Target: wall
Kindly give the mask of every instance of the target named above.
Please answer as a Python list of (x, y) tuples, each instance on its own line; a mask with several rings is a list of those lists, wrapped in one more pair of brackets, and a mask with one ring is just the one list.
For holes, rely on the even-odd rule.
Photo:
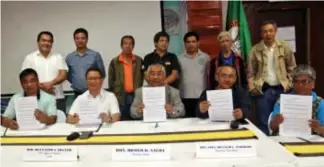
[[(44, 2), (39, 1), (31, 2), (1, 2), (1, 23), (2, 27), (1, 36), (1, 58), (1, 86), (2, 94), (11, 93), (15, 93), (21, 89), (19, 84), (18, 77), (24, 57), (37, 49), (36, 37), (39, 32), (45, 30), (53, 31), (55, 41), (53, 47), (53, 51), (61, 53), (64, 57), (69, 53), (75, 50), (73, 38), (73, 32), (76, 28), (83, 27), (89, 31), (89, 48), (93, 49), (101, 53), (107, 70), (110, 60), (120, 53), (120, 40), (123, 35), (130, 34), (134, 36), (136, 43), (134, 52), (140, 56), (144, 57), (147, 53), (152, 52), (154, 48), (153, 37), (156, 32), (161, 31), (161, 14), (160, 1), (140, 2), (120, 2), (116, 1), (98, 2), (83, 2), (79, 1), (69, 2), (58, 2), (60, 1)], [(64, 84), (64, 90), (71, 90), (67, 80)], [(107, 76), (103, 87), (108, 88)]]
[(220, 51), (219, 45), (217, 41), (217, 36), (222, 30), (222, 2), (220, 1), (189, 1), (187, 2), (188, 10), (188, 29), (196, 31), (200, 36), (200, 49), (205, 52), (209, 54), (212, 58), (213, 57)]

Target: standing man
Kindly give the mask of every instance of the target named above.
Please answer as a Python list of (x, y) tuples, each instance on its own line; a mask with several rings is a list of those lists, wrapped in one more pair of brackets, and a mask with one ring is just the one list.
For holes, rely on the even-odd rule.
[(145, 79), (149, 83), (147, 70), (149, 65), (158, 63), (163, 64), (166, 70), (166, 77), (164, 81), (165, 84), (168, 84), (178, 89), (179, 85), (179, 80), (180, 68), (178, 60), (176, 55), (167, 51), (169, 43), (169, 35), (165, 32), (161, 31), (161, 32), (156, 33), (154, 37), (154, 44), (156, 49), (151, 53), (147, 54), (144, 58), (144, 61)]
[(61, 54), (55, 53), (51, 51), (53, 42), (54, 42), (53, 35), (50, 31), (43, 31), (38, 34), (37, 38), (38, 46), (38, 50), (26, 56), (23, 62), (22, 66), (22, 70), (27, 69), (25, 68), (30, 68), (34, 69), (37, 73), (39, 78), (39, 88), (44, 91), (55, 96), (56, 96), (56, 101), (57, 109), (61, 110), (65, 112), (66, 108), (64, 94), (62, 84), (62, 82), (66, 80), (67, 73), (68, 69), (66, 64)]
[(133, 53), (133, 49), (135, 45), (135, 41), (133, 36), (127, 35), (122, 37), (121, 42), (121, 46), (122, 52), (116, 57), (111, 60), (108, 71), (109, 81), (109, 87), (116, 96), (118, 100), (120, 108), (121, 114), (121, 120), (132, 120), (132, 117), (130, 115), (130, 108), (133, 102), (134, 96), (134, 91), (143, 85), (143, 72), (142, 67), (143, 63), (143, 59)]
[(182, 99), (182, 101), (185, 107), (186, 113), (186, 117), (196, 117), (196, 110), (199, 98), (203, 90), (205, 90), (207, 85), (207, 66), (210, 58), (207, 54), (199, 50), (199, 35), (195, 32), (189, 32), (185, 34), (185, 35), (183, 40), (185, 44), (186, 51), (179, 56), (179, 61), (181, 68), (182, 74), (180, 78), (180, 92)]
[(73, 35), (76, 46), (76, 51), (73, 52), (67, 55), (66, 60), (69, 69), (68, 76), (67, 80), (71, 83), (71, 87), (73, 88), (75, 96), (76, 97), (84, 93), (87, 89), (87, 84), (85, 76), (87, 70), (92, 67), (95, 67), (100, 69), (103, 75), (103, 79), (105, 76), (105, 71), (103, 62), (100, 54), (97, 52), (88, 48), (87, 47), (88, 37), (88, 33), (86, 29), (82, 28), (79, 28), (75, 30)]
[(236, 69), (237, 75), (237, 79), (235, 85), (239, 86), (246, 89), (247, 87), (247, 81), (246, 68), (243, 57), (237, 53), (232, 50), (233, 40), (229, 32), (225, 31), (222, 31), (218, 36), (218, 40), (220, 44), (221, 48), (221, 50), (217, 56), (211, 60), (209, 69), (208, 70), (208, 78), (209, 82), (208, 84), (210, 88), (212, 88), (216, 87), (218, 83), (217, 82), (215, 76), (215, 74), (219, 66), (225, 66), (223, 65), (232, 66)]
[(292, 73), (296, 66), (295, 58), (293, 53), (289, 46), (283, 41), (276, 40), (277, 24), (273, 21), (266, 21), (261, 25), (262, 32), (262, 36), (263, 40), (259, 43), (254, 46), (253, 47), (250, 53), (248, 63), (249, 72), (248, 76), (249, 84), (249, 90), (253, 96), (255, 96), (257, 106), (258, 114), (258, 126), (265, 134), (269, 135), (269, 131), (267, 125), (269, 116), (273, 109), (275, 103), (279, 97), (281, 93), (289, 91), (292, 87)]

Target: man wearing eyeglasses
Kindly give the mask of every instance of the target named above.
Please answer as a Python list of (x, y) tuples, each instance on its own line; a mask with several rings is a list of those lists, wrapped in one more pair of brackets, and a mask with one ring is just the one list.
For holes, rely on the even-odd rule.
[[(289, 93), (291, 94), (302, 95), (311, 95), (312, 97), (313, 106), (312, 111), (312, 119), (308, 121), (310, 128), (312, 128), (314, 134), (318, 133), (316, 134), (324, 135), (324, 102), (322, 98), (318, 96), (317, 95), (316, 93), (311, 90), (313, 90), (315, 85), (316, 73), (314, 69), (311, 66), (307, 65), (300, 65), (294, 70), (293, 77), (293, 90)], [(284, 115), (280, 114), (280, 100), (278, 100), (276, 104), (274, 106), (274, 111), (273, 109), (270, 125), (271, 130), (275, 133), (278, 133), (279, 129), (279, 125), (284, 122)]]
[[(250, 111), (251, 107), (250, 101), (247, 92), (241, 87), (235, 84), (237, 80), (237, 76), (235, 67), (229, 65), (225, 65), (219, 67), (216, 72), (215, 78), (217, 82), (218, 83), (216, 87), (210, 90), (232, 89), (233, 107), (234, 108), (233, 115), (234, 119), (238, 120), (243, 122), (245, 117), (247, 117)], [(207, 90), (206, 90), (202, 92), (202, 93), (199, 100), (200, 101), (198, 110), (196, 113), (197, 117), (202, 118), (208, 118), (209, 116), (208, 112), (210, 105), (211, 105), (209, 101), (207, 101)]]
[(76, 98), (72, 105), (67, 118), (67, 123), (74, 124), (78, 124), (80, 120), (80, 117), (78, 113), (80, 109), (80, 103), (87, 101), (92, 101), (99, 105), (98, 108), (99, 111), (95, 111), (93, 112), (98, 112), (98, 117), (100, 117), (103, 123), (104, 122), (112, 122), (119, 121), (120, 119), (120, 114), (118, 102), (116, 96), (112, 93), (104, 90), (102, 87), (104, 76), (100, 69), (98, 68), (89, 68), (86, 73), (86, 77), (88, 90)]

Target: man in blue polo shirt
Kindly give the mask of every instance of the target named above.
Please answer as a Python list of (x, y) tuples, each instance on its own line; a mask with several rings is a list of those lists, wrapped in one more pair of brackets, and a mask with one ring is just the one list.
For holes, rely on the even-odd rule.
[(54, 124), (56, 121), (57, 117), (56, 100), (54, 96), (43, 91), (39, 89), (39, 83), (38, 76), (35, 70), (28, 68), (21, 72), (19, 78), (24, 91), (16, 94), (12, 97), (5, 111), (1, 117), (1, 125), (8, 128), (15, 130), (19, 128), (19, 127), (18, 123), (14, 120), (16, 117), (16, 111), (15, 104), (19, 98), (26, 96), (37, 96), (38, 104), (38, 106), (34, 113), (36, 119), (41, 123), (48, 125)]
[[(291, 94), (302, 95), (311, 95), (313, 100), (312, 118), (313, 119), (309, 120), (309, 124), (310, 128), (312, 128), (313, 133), (324, 135), (324, 102), (322, 98), (316, 95), (316, 94), (313, 90), (315, 85), (316, 73), (315, 71), (311, 66), (307, 65), (300, 65), (294, 70), (293, 75), (293, 90), (289, 93)], [(273, 132), (276, 133), (279, 131), (279, 126), (284, 120), (284, 115), (280, 114), (280, 100), (278, 100), (274, 107), (271, 118), (270, 127)]]

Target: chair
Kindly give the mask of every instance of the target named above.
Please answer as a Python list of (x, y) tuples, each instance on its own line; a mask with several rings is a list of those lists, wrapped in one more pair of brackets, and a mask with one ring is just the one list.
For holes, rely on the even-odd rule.
[(57, 121), (55, 122), (60, 123), (65, 123), (66, 121), (66, 116), (64, 112), (60, 110), (57, 110)]

